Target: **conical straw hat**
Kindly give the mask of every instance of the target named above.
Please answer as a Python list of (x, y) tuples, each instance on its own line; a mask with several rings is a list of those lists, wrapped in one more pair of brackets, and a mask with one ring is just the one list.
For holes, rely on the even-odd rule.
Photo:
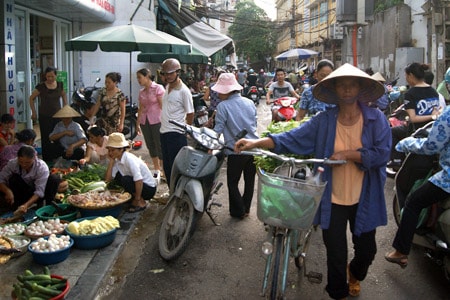
[(346, 63), (331, 73), (321, 81), (314, 86), (313, 91), (314, 97), (320, 101), (332, 104), (337, 104), (339, 99), (336, 94), (335, 88), (336, 78), (341, 77), (353, 77), (361, 82), (361, 88), (358, 96), (357, 97), (359, 102), (373, 102), (382, 96), (385, 91), (383, 85), (369, 76), (367, 73), (350, 64)]
[(69, 105), (65, 105), (65, 106), (58, 111), (58, 112), (53, 115), (53, 118), (66, 118), (81, 117), (81, 115)]
[(381, 82), (385, 82), (386, 81), (382, 75), (378, 72), (377, 72), (371, 76), (374, 79)]

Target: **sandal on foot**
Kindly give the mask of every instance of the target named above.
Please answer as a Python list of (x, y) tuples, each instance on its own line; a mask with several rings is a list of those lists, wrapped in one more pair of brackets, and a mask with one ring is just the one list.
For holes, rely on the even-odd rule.
[(393, 253), (387, 253), (385, 256), (385, 258), (388, 262), (397, 264), (402, 268), (406, 268), (408, 264), (407, 258), (408, 259), (407, 255), (403, 255), (399, 257), (391, 257), (391, 254)]
[(348, 264), (347, 269), (348, 278), (349, 294), (350, 296), (355, 297), (359, 296), (361, 288), (360, 285), (360, 281), (355, 278), (354, 277), (351, 273)]
[(131, 205), (129, 209), (126, 211), (129, 213), (136, 213), (144, 210), (148, 207), (148, 203), (147, 203), (143, 206), (139, 206)]

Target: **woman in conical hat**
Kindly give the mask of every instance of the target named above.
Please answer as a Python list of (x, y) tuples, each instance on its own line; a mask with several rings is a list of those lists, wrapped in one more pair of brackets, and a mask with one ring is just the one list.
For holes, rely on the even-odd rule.
[(374, 79), (378, 81), (383, 83), (386, 82), (386, 81), (383, 76), (382, 76), (380, 72), (377, 72), (371, 76)]
[[(323, 181), (328, 182), (315, 218), (314, 223), (321, 225), (324, 240), (327, 251), (328, 280), (326, 290), (332, 299), (345, 299), (348, 295), (357, 296), (360, 291), (360, 281), (364, 280), (377, 251), (375, 236), (377, 226), (387, 225), (387, 218), (384, 189), (386, 175), (385, 170), (389, 155), (391, 143), (391, 134), (388, 122), (380, 110), (368, 107), (364, 103), (376, 100), (384, 93), (384, 87), (364, 72), (349, 64), (345, 64), (334, 71), (315, 86), (313, 93), (316, 98), (327, 103), (336, 103), (336, 107), (318, 114), (302, 125), (287, 132), (279, 134), (271, 134), (267, 137), (255, 140), (241, 139), (235, 143), (235, 152), (259, 147), (268, 148), (277, 153), (290, 153), (300, 155), (313, 155), (318, 158), (328, 158), (332, 160), (347, 160), (345, 165), (324, 165)], [(347, 225), (351, 230), (354, 251), (353, 258), (347, 261)]]
[(80, 117), (80, 114), (68, 105), (66, 105), (56, 113), (52, 117), (61, 119), (55, 126), (49, 137), (52, 142), (54, 142), (53, 147), (53, 157), (56, 158), (60, 156), (69, 160), (79, 160), (83, 158), (85, 153), (87, 138), (83, 129), (79, 123), (73, 121), (73, 117)]
[(373, 79), (378, 81), (383, 85), (385, 89), (385, 93), (378, 99), (374, 102), (369, 103), (369, 106), (376, 107), (374, 108), (378, 108), (383, 111), (384, 111), (388, 108), (390, 101), (389, 97), (388, 96), (388, 90), (385, 85), (384, 85), (386, 81), (379, 71), (377, 72), (371, 76)]

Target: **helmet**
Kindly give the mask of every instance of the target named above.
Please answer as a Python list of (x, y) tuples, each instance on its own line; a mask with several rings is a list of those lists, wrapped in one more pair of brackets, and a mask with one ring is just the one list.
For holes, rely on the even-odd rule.
[(264, 73), (264, 69), (260, 69), (260, 73)]
[(450, 84), (450, 67), (449, 67), (446, 72), (445, 75), (445, 82)]
[(254, 73), (254, 70), (253, 69), (249, 69), (249, 73), (252, 74)]
[(162, 64), (162, 69), (163, 73), (172, 73), (177, 71), (181, 69), (181, 67), (180, 63), (177, 59), (171, 58), (167, 58), (169, 59), (164, 60)]

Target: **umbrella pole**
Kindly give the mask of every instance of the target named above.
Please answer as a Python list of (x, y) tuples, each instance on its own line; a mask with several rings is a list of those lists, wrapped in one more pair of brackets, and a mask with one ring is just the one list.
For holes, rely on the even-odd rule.
[(129, 65), (129, 93), (130, 105), (132, 106), (133, 101), (132, 100), (132, 72), (131, 74), (132, 68), (132, 52), (130, 52)]

